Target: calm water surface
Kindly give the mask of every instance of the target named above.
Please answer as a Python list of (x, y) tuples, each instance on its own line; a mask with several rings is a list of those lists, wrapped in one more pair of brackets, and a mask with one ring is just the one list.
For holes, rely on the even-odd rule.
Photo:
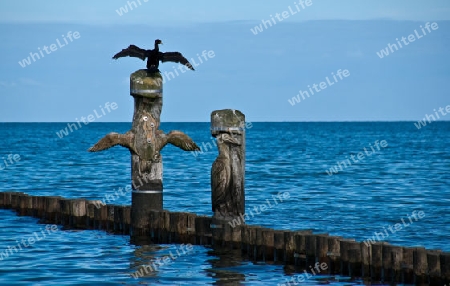
[[(412, 122), (394, 123), (255, 123), (247, 131), (246, 176), (246, 209), (248, 213), (280, 192), (289, 192), (289, 199), (250, 218), (247, 223), (282, 229), (311, 229), (318, 233), (326, 232), (362, 241), (375, 235), (390, 243), (407, 246), (421, 245), (430, 248), (450, 251), (450, 143), (450, 122), (434, 122), (418, 130)], [(63, 230), (59, 226), (57, 231), (0, 261), (0, 285), (133, 285), (184, 285), (221, 284), (225, 283), (275, 285), (299, 273), (288, 267), (244, 261), (231, 253), (223, 253), (207, 248), (194, 246), (192, 251), (179, 257), (144, 278), (135, 279), (130, 276), (139, 268), (178, 249), (178, 245), (152, 245), (138, 246), (131, 244), (127, 236), (114, 236), (104, 232)], [(124, 133), (131, 127), (131, 123), (92, 123), (60, 139), (56, 132), (68, 126), (63, 123), (34, 123), (26, 124), (0, 123), (0, 168), (5, 166), (3, 159), (10, 154), (20, 154), (20, 160), (0, 171), (0, 191), (19, 191), (34, 195), (57, 195), (74, 198), (101, 199), (130, 184), (130, 156), (126, 149), (118, 147), (99, 153), (90, 153), (85, 151), (110, 131)], [(169, 210), (211, 215), (209, 171), (217, 153), (210, 136), (209, 123), (163, 123), (161, 127), (165, 132), (176, 129), (189, 134), (205, 152), (196, 155), (168, 145), (163, 151), (164, 173), (164, 207)], [(46, 227), (33, 218), (17, 216), (9, 210), (0, 210), (0, 253)], [(385, 140), (387, 145), (356, 163), (355, 161), (330, 176), (326, 171), (337, 164), (375, 146), (376, 141)], [(344, 278), (317, 275), (302, 284), (321, 285), (320, 280), (329, 281), (333, 285), (355, 285), (359, 282), (349, 282)], [(130, 197), (124, 196), (113, 203), (130, 205)], [(417, 219), (407, 220), (415, 212), (423, 211), (424, 217)], [(402, 228), (394, 233), (389, 229), (399, 222)], [(388, 235), (382, 238), (383, 229), (388, 230)], [(207, 143), (212, 144), (213, 149), (207, 148)]]

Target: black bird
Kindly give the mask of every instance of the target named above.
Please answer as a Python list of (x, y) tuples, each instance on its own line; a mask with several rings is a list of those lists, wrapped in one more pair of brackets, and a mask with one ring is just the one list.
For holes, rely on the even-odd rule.
[(127, 48), (114, 55), (112, 59), (117, 59), (121, 57), (125, 57), (128, 56), (140, 58), (141, 60), (145, 60), (147, 57), (147, 63), (146, 68), (152, 71), (158, 71), (159, 61), (164, 62), (170, 61), (171, 62), (181, 63), (191, 70), (194, 70), (193, 66), (189, 62), (181, 53), (177, 52), (168, 52), (164, 53), (159, 51), (159, 44), (163, 44), (161, 40), (157, 39), (155, 42), (155, 48), (152, 50), (148, 50), (142, 49), (134, 45), (131, 45)]

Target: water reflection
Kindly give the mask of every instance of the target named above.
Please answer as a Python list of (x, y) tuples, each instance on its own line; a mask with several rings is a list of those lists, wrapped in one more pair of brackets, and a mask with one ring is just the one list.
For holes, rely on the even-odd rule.
[(214, 285), (240, 285), (240, 282), (245, 282), (247, 276), (239, 272), (235, 269), (245, 264), (241, 256), (241, 250), (232, 250), (223, 247), (215, 246), (214, 249), (207, 250), (207, 254), (208, 258), (207, 261), (211, 266), (211, 268), (207, 270), (207, 275), (215, 279)]

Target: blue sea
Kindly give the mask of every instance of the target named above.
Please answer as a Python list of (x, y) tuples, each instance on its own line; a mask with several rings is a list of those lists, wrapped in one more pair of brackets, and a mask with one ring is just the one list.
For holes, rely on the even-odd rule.
[[(368, 239), (385, 241), (402, 246), (424, 246), (430, 249), (450, 250), (450, 122), (432, 122), (418, 129), (413, 122), (397, 122), (273, 123), (253, 122), (246, 130), (246, 211), (253, 214), (246, 223), (280, 229), (311, 229), (316, 233), (327, 233), (363, 241)], [(41, 234), (40, 240), (0, 260), (0, 285), (241, 285), (275, 285), (283, 283), (300, 274), (299, 269), (277, 264), (247, 261), (234, 253), (197, 246), (144, 277), (136, 279), (131, 276), (139, 268), (176, 251), (182, 245), (133, 245), (128, 236), (112, 235), (102, 231), (82, 230), (65, 230), (59, 226), (53, 231), (44, 232), (52, 226), (39, 224), (37, 218), (17, 216), (13, 211), (0, 209), (0, 254), (24, 239)], [(106, 195), (130, 185), (130, 154), (125, 148), (117, 147), (98, 153), (90, 153), (86, 150), (110, 131), (123, 133), (131, 129), (131, 123), (89, 123), (61, 138), (56, 133), (67, 127), (67, 123), (0, 123), (0, 191), (16, 191), (36, 195), (56, 195), (71, 198), (104, 199)], [(164, 171), (164, 209), (211, 215), (210, 168), (217, 155), (209, 129), (209, 123), (161, 123), (163, 131), (180, 130), (188, 134), (202, 149), (202, 153), (185, 152), (173, 146), (166, 146), (162, 151)], [(304, 281), (304, 285), (360, 285), (362, 281), (349, 281), (347, 277), (316, 275)], [(258, 208), (274, 195), (289, 192), (289, 198), (262, 212), (255, 213), (254, 208)], [(129, 205), (131, 198), (125, 195), (113, 203)]]

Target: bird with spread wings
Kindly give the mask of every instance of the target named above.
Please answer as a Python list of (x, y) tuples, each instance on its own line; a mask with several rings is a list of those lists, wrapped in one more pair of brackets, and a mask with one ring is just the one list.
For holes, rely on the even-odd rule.
[[(152, 148), (147, 148), (151, 150), (150, 154), (146, 154), (149, 158), (153, 158), (155, 154), (159, 154), (162, 148), (169, 143), (183, 150), (188, 151), (200, 151), (200, 149), (192, 139), (187, 135), (180, 131), (171, 131), (167, 134), (160, 130), (157, 131), (151, 142), (154, 142)], [(143, 157), (137, 149), (135, 145), (135, 134), (131, 131), (124, 134), (120, 134), (113, 132), (109, 133), (87, 151), (96, 152), (105, 150), (117, 145), (128, 148), (132, 153), (139, 155)]]
[(130, 45), (128, 48), (124, 49), (113, 56), (113, 59), (117, 59), (123, 57), (127, 57), (127, 56), (139, 58), (144, 61), (147, 57), (147, 69), (154, 71), (158, 71), (159, 62), (170, 62), (181, 63), (189, 69), (194, 70), (193, 66), (189, 62), (180, 52), (159, 52), (159, 44), (163, 44), (161, 40), (157, 39), (153, 50), (148, 50), (142, 49), (134, 45)]

